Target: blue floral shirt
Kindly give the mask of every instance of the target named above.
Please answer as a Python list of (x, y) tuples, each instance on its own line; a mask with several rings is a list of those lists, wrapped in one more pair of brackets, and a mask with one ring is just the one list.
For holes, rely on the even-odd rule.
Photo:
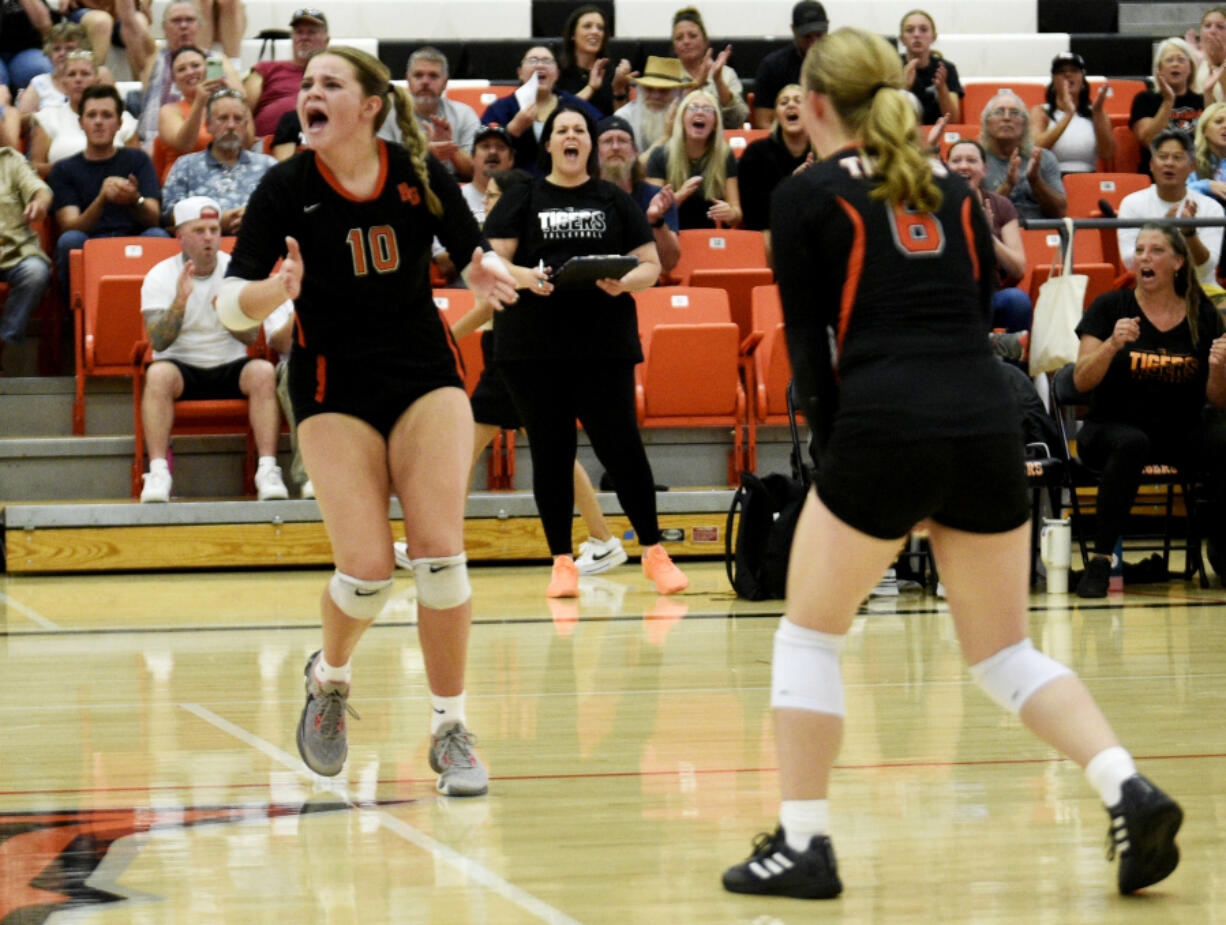
[(162, 203), (163, 223), (170, 223), (175, 203), (190, 196), (208, 196), (215, 199), (224, 211), (244, 206), (267, 170), (278, 162), (269, 155), (244, 150), (240, 153), (237, 163), (232, 167), (218, 161), (207, 148), (202, 151), (184, 155), (176, 160), (169, 171), (163, 188)]

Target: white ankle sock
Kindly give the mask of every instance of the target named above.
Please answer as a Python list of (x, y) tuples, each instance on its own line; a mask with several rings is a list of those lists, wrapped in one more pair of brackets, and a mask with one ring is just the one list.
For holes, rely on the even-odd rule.
[(431, 733), (436, 734), (440, 728), (444, 725), (456, 722), (466, 723), (465, 706), (465, 693), (448, 697), (436, 695), (431, 693)]
[(321, 653), (315, 662), (314, 675), (316, 681), (321, 684), (330, 683), (339, 683), (350, 684), (352, 675), (351, 662), (347, 662), (340, 666), (333, 666), (329, 664)]
[(785, 800), (781, 802), (779, 820), (784, 829), (787, 845), (795, 851), (804, 851), (808, 849), (812, 838), (818, 835), (826, 834), (829, 826), (828, 800), (821, 800)]
[(262, 471), (266, 469), (277, 465), (277, 460), (275, 456), (259, 456), (257, 464), (257, 471)]
[(149, 462), (149, 472), (151, 473), (160, 472), (169, 473), (168, 462), (166, 458), (151, 458)]
[(1124, 781), (1137, 773), (1134, 761), (1128, 751), (1121, 746), (1116, 746), (1105, 749), (1094, 756), (1085, 768), (1085, 774), (1088, 781), (1099, 794), (1102, 801), (1108, 809), (1118, 804), (1121, 799), (1121, 786)]

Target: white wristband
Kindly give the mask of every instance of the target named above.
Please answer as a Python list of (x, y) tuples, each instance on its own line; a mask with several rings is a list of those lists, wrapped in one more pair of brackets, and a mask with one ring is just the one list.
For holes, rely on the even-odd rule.
[(490, 250), (483, 253), (480, 262), (482, 266), (491, 271), (506, 272), (505, 264), (495, 251)]
[(218, 318), (226, 328), (232, 331), (247, 331), (259, 326), (262, 322), (249, 316), (242, 311), (239, 299), (240, 294), (247, 281), (236, 277), (231, 277), (223, 281), (213, 302)]

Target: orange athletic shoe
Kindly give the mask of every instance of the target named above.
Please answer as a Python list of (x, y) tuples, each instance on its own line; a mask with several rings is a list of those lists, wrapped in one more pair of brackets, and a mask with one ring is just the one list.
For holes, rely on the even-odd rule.
[(569, 555), (563, 555), (555, 558), (553, 563), (551, 579), (545, 595), (550, 598), (571, 598), (578, 597), (579, 592), (578, 583), (579, 572), (573, 558)]
[(659, 594), (675, 594), (688, 588), (688, 579), (672, 561), (662, 545), (657, 544), (646, 548), (642, 555), (643, 574), (654, 582)]

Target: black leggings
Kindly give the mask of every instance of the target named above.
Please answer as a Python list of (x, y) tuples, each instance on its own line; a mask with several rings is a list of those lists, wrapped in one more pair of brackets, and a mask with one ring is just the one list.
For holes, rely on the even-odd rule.
[(634, 362), (585, 358), (581, 360), (556, 359), (502, 362), (498, 366), (528, 433), (533, 469), (533, 492), (552, 556), (571, 554), (574, 503), (573, 470), (577, 447), (576, 418), (582, 423), (596, 455), (611, 476), (619, 500), (643, 547), (659, 543), (659, 537), (654, 480), (638, 429), (635, 404)]
[(1111, 556), (1117, 540), (1122, 534), (1143, 477), (1142, 470), (1147, 465), (1161, 463), (1175, 465), (1192, 484), (1203, 479), (1206, 499), (1218, 507), (1222, 499), (1223, 476), (1226, 471), (1226, 418), (1213, 409), (1207, 409), (1203, 419), (1180, 431), (1148, 431), (1133, 425), (1114, 422), (1086, 421), (1077, 436), (1078, 452), (1085, 463), (1101, 473), (1098, 494), (1094, 553)]

